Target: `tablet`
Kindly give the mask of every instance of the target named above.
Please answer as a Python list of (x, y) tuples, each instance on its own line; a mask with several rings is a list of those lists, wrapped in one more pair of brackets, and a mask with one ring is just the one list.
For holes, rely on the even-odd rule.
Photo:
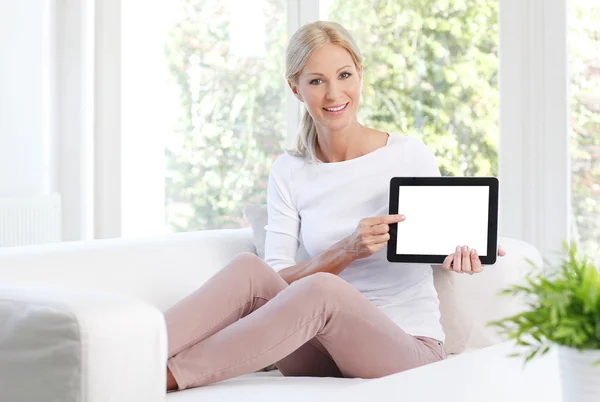
[(388, 261), (395, 262), (442, 264), (447, 255), (454, 253), (458, 245), (466, 245), (476, 250), (483, 264), (494, 264), (497, 255), (498, 211), (498, 180), (494, 177), (393, 177), (390, 182), (390, 196), (389, 213), (406, 215), (405, 221), (389, 226), (390, 237), (387, 250)]

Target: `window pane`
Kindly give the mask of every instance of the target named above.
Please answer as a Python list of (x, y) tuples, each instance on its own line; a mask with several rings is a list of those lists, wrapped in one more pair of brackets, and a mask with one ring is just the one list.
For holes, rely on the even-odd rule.
[(286, 0), (181, 0), (181, 16), (169, 32), (167, 49), (170, 72), (179, 92), (177, 125), (169, 137), (166, 152), (166, 208), (168, 224), (176, 231), (239, 227), (245, 225), (242, 215), (244, 205), (251, 203), (265, 203), (268, 173), (272, 160), (281, 153), (280, 143), (285, 137), (284, 49), (286, 42)]
[(419, 137), (436, 152), (442, 174), (459, 176), (468, 175), (497, 175), (499, 95), (498, 90), (498, 39), (497, 0), (469, 0), (454, 2), (440, 0), (428, 1), (393, 0), (389, 1), (337, 0), (321, 0), (321, 18), (341, 23), (353, 34), (364, 56), (363, 95), (359, 116), (363, 124), (382, 130), (405, 133)]
[(244, 206), (251, 203), (265, 203), (268, 173), (273, 160), (282, 152), (280, 144), (285, 138), (286, 89), (284, 75), (284, 53), (287, 37), (287, 0), (162, 0), (150, 3), (139, 0), (123, 1), (122, 87), (123, 149), (123, 235), (144, 234), (161, 225), (161, 231), (186, 231), (247, 226), (243, 216)]
[(570, 114), (571, 158), (572, 163), (571, 204), (572, 221), (571, 232), (572, 238), (578, 243), (580, 251), (600, 265), (600, 170), (600, 4), (595, 0), (571, 0), (569, 11), (569, 38), (568, 42), (570, 77)]

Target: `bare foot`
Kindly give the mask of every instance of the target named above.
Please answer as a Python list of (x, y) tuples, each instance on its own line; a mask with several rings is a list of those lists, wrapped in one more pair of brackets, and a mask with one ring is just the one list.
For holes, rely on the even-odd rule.
[(174, 390), (178, 388), (178, 385), (169, 368), (167, 366), (167, 391)]

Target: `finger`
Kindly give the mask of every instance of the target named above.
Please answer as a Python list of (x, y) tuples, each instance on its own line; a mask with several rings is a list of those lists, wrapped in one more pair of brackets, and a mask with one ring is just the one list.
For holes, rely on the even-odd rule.
[(480, 259), (476, 250), (472, 248), (471, 253), (471, 260), (473, 272), (479, 273), (483, 271), (483, 267)]
[(372, 226), (384, 224), (391, 224), (401, 222), (405, 220), (405, 216), (401, 214), (393, 214), (391, 215), (385, 215), (366, 219), (366, 222)]
[(367, 244), (371, 244), (369, 245), (375, 244), (386, 243), (390, 239), (390, 235), (387, 233), (383, 234), (369, 237), (365, 242)]
[(454, 254), (449, 254), (444, 260), (442, 266), (443, 269), (447, 270), (451, 270), (452, 266), (452, 262), (454, 259)]
[(371, 254), (373, 254), (385, 248), (386, 247), (386, 243), (384, 242), (382, 243), (378, 243), (370, 244), (368, 245), (368, 249), (369, 249)]
[(372, 233), (375, 235), (379, 235), (387, 233), (389, 233), (389, 225), (387, 224), (380, 224), (372, 227)]
[(472, 273), (472, 269), (470, 255), (470, 249), (469, 247), (465, 245), (462, 249), (462, 272), (471, 273)]
[(454, 255), (454, 259), (453, 270), (456, 272), (461, 272), (462, 258), (461, 251), (461, 247), (459, 246), (457, 246)]
[(500, 245), (498, 248), (498, 256), (505, 256), (506, 254), (506, 253), (501, 247)]

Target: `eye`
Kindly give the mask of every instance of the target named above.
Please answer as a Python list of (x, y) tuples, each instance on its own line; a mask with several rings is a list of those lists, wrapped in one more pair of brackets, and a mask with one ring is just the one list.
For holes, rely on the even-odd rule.
[(322, 82), (321, 79), (314, 79), (310, 81), (310, 85), (317, 85)]
[(340, 77), (345, 79), (351, 76), (353, 74), (351, 74), (347, 72), (344, 72), (340, 74)]

